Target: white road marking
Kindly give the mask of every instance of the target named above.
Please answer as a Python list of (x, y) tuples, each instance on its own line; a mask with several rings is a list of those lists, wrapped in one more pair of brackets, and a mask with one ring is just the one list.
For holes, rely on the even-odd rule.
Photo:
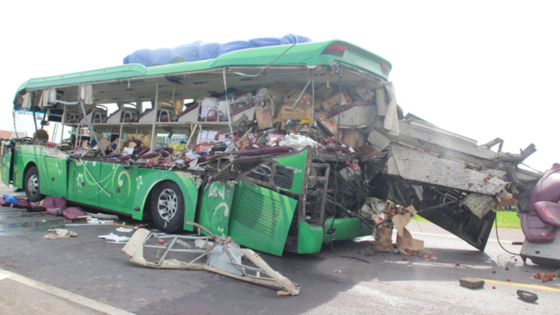
[[(434, 234), (430, 233), (416, 232), (411, 232), (411, 234), (425, 235), (430, 236), (442, 237), (455, 238), (461, 240), (459, 237), (452, 235)], [(504, 243), (507, 242), (512, 242), (514, 241), (504, 240), (500, 239), (500, 242)], [(490, 239), (489, 237), (488, 241), (492, 241), (497, 242), (497, 240), (495, 239)]]
[(133, 315), (135, 314), (123, 310), (76, 294), (50, 285), (34, 280), (0, 268), (0, 273), (8, 274), (11, 280), (39, 289), (43, 291), (76, 303), (107, 314), (118, 315)]

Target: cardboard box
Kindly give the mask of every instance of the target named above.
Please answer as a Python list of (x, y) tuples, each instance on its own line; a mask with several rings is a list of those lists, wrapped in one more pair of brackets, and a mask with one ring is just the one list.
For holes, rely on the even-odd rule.
[(377, 249), (378, 251), (389, 252), (393, 252), (392, 235), (392, 226), (390, 227), (384, 224), (376, 229), (375, 238), (377, 242)]
[(280, 116), (282, 121), (286, 122), (289, 120), (301, 120), (307, 117), (312, 117), (313, 113), (311, 105), (298, 105), (294, 107), (294, 102), (289, 102), (282, 105), (280, 109)]
[(424, 250), (424, 241), (420, 240), (414, 239), (410, 233), (406, 228), (403, 228), (403, 236), (397, 235), (397, 248), (402, 254), (409, 255), (414, 252)]
[(269, 88), (268, 94), (266, 94), (270, 96), (275, 95), (279, 95), (285, 97), (290, 91), (294, 89), (294, 87), (277, 81)]
[(355, 100), (355, 101), (362, 100), (371, 101), (375, 95), (375, 92), (368, 87), (364, 84), (360, 84), (351, 89), (350, 94), (351, 98)]
[(325, 119), (329, 117), (327, 116), (329, 116), (327, 112), (323, 111), (317, 111), (316, 109), (315, 115), (315, 119)]
[[(285, 101), (295, 103), (298, 99), (299, 95), (302, 93), (302, 89), (297, 88), (293, 88), (286, 96)], [(301, 97), (298, 102), (298, 104), (311, 105), (312, 100), (313, 96), (305, 91)]]
[(308, 106), (301, 107), (304, 109), (304, 118), (309, 117), (310, 119), (314, 116), (313, 109), (310, 105)]
[(297, 106), (293, 108), (290, 106), (283, 106), (280, 112), (280, 115), (282, 119), (282, 121), (286, 122), (289, 120), (300, 120), (305, 118), (305, 109), (298, 107)]
[(336, 124), (333, 119), (325, 118), (320, 118), (322, 117), (316, 115), (316, 119), (319, 125), (328, 136), (336, 136), (338, 130)]
[(285, 129), (286, 123), (287, 122), (283, 120), (281, 114), (280, 114), (284, 106), (284, 104), (280, 104), (282, 105), (279, 105), (277, 116), (272, 118), (273, 121), (272, 122), (273, 125), (280, 121), (281, 125), (280, 129)]
[(364, 145), (365, 143), (365, 137), (362, 131), (361, 130), (353, 129), (344, 129), (343, 132), (342, 141), (347, 147), (358, 148)]
[[(321, 107), (327, 112), (331, 111), (337, 107), (339, 103), (339, 95), (338, 93), (321, 103)], [(342, 96), (341, 101), (341, 105), (347, 105), (351, 103), (351, 100), (348, 95), (343, 93)]]
[(266, 129), (271, 128), (273, 127), (273, 123), (272, 110), (267, 106), (263, 107), (258, 107), (256, 110), (256, 118), (258, 122), (258, 128), (261, 129)]

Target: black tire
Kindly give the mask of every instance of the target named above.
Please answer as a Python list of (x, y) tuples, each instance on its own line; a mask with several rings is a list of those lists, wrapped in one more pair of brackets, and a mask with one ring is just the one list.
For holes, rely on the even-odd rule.
[(152, 193), (150, 206), (151, 210), (152, 218), (157, 228), (163, 232), (168, 233), (175, 233), (181, 230), (183, 226), (183, 224), (185, 205), (182, 191), (174, 182), (167, 181), (157, 185)]
[(40, 193), (40, 186), (39, 175), (37, 167), (33, 166), (26, 172), (24, 182), (24, 188), (26, 195), (27, 199), (31, 202), (38, 202), (42, 200), (45, 196)]

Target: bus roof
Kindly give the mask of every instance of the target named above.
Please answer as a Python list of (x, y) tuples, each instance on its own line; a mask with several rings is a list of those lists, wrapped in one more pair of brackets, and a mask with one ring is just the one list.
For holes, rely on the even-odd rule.
[(213, 59), (177, 63), (147, 67), (140, 64), (127, 64), (105, 68), (48, 77), (34, 78), (22, 83), (15, 94), (16, 99), (21, 90), (36, 89), (121, 79), (152, 76), (195, 71), (201, 71), (230, 66), (266, 66), (283, 53), (272, 65), (276, 66), (289, 65), (305, 65), (312, 66), (323, 65), (328, 66), (338, 62), (356, 67), (387, 80), (392, 66), (390, 62), (378, 55), (350, 43), (339, 40), (330, 40), (321, 42), (301, 43), (286, 51), (291, 45), (283, 45), (243, 49), (230, 52)]

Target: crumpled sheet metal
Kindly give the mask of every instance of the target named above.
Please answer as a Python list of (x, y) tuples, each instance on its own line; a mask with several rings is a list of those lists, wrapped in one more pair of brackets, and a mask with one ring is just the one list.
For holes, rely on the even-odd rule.
[(493, 196), (501, 192), (508, 183), (496, 177), (467, 168), (465, 163), (444, 158), (420, 150), (408, 148), (398, 145), (391, 145), (392, 155), (388, 161), (388, 174), (400, 176), (407, 180), (415, 181), (453, 188), (466, 191)]
[[(198, 252), (203, 252), (197, 258), (189, 262), (182, 261), (177, 259), (165, 259), (166, 252), (158, 262), (150, 262), (145, 260), (144, 255), (144, 246), (151, 234), (147, 229), (138, 229), (133, 235), (127, 244), (121, 250), (131, 257), (130, 261), (136, 264), (152, 268), (163, 269), (182, 269), (205, 270), (240, 280), (281, 289), (276, 295), (299, 295), (300, 286), (292, 282), (288, 279), (272, 269), (264, 260), (250, 249), (243, 249), (228, 237), (218, 237), (213, 235), (201, 226), (193, 222), (186, 222), (203, 229), (209, 234), (213, 242), (206, 241), (204, 247)], [(179, 238), (188, 239), (188, 236), (169, 235), (176, 240), (171, 241), (168, 248), (170, 248), (176, 243), (180, 245)], [(256, 267), (241, 265), (241, 256), (249, 259)], [(208, 256), (207, 264), (194, 263), (204, 256)], [(249, 274), (248, 271), (256, 271), (256, 275)], [(197, 243), (201, 243), (199, 239)]]

